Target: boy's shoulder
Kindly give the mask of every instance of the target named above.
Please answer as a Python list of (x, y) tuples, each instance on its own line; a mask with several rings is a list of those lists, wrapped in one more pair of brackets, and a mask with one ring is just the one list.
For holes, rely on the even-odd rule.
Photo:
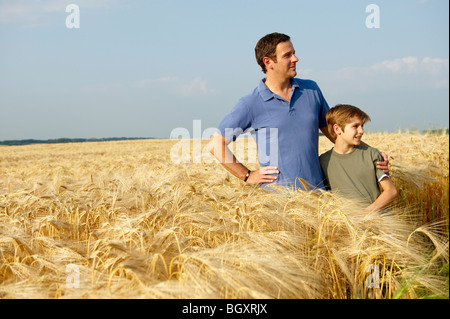
[(332, 154), (333, 149), (331, 147), (331, 149), (324, 153), (319, 156), (319, 159), (321, 163), (323, 163), (328, 160), (329, 160)]
[(332, 153), (333, 149), (332, 147), (331, 149), (330, 149), (327, 151), (321, 154), (319, 157), (323, 157), (328, 156)]
[(355, 149), (361, 152), (363, 152), (370, 153), (373, 158), (377, 158), (382, 157), (381, 154), (381, 152), (377, 149), (373, 147), (369, 146), (366, 146), (358, 145), (354, 147), (356, 148)]
[(333, 148), (325, 152), (319, 156), (319, 160), (322, 166), (327, 164), (330, 160), (335, 158), (340, 160), (345, 159), (355, 158), (360, 158), (361, 156), (365, 157), (369, 157), (373, 159), (381, 159), (382, 161), (382, 156), (380, 151), (375, 148), (370, 146), (356, 145), (354, 150), (351, 154), (345, 155), (341, 155), (335, 152), (333, 152)]

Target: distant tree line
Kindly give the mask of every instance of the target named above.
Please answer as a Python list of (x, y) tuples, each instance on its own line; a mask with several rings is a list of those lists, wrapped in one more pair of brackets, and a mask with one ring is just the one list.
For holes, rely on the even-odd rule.
[(134, 140), (151, 139), (153, 138), (134, 137), (136, 138), (116, 137), (110, 138), (63, 138), (43, 140), (30, 139), (18, 140), (10, 140), (0, 141), (0, 145), (5, 145), (9, 146), (18, 145), (43, 144), (67, 143), (97, 142), (114, 141), (125, 140)]
[(445, 132), (448, 136), (449, 134), (449, 129), (431, 129), (429, 130), (425, 130), (424, 129), (423, 134), (443, 134)]
[[(151, 137), (136, 137), (132, 138), (122, 137), (112, 137), (110, 138), (63, 138), (43, 140), (30, 139), (18, 140), (10, 140), (0, 141), (0, 145), (5, 145), (9, 146), (18, 145), (41, 144), (64, 143), (72, 143), (95, 142), (115, 141), (124, 140), (136, 140), (155, 139)], [(449, 129), (433, 129), (429, 130), (423, 130), (421, 134), (441, 134), (445, 132), (448, 136), (449, 132)], [(319, 132), (320, 135), (323, 135), (322, 132)]]

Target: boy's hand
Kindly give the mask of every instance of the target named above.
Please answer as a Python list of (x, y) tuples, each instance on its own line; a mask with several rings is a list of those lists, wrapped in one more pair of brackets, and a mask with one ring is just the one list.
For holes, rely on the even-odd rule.
[(390, 176), (390, 174), (388, 166), (389, 161), (388, 158), (387, 154), (386, 154), (383, 152), (381, 152), (381, 154), (383, 157), (384, 161), (382, 162), (377, 162), (376, 165), (377, 169), (384, 171), (384, 173)]
[(279, 169), (278, 171), (277, 167), (271, 166), (266, 166), (251, 172), (250, 175), (247, 180), (247, 183), (252, 184), (271, 183), (278, 178), (275, 176), (270, 175), (272, 174), (279, 174)]

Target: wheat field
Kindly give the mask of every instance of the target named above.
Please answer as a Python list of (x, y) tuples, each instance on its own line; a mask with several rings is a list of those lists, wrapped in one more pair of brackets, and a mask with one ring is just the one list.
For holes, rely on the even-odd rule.
[[(367, 213), (355, 204), (328, 192), (281, 191), (276, 193), (245, 184), (231, 175), (207, 153), (198, 154), (192, 142), (186, 162), (174, 163), (170, 155), (179, 140), (150, 140), (36, 145), (0, 147), (0, 299), (27, 298), (252, 298), (314, 299), (367, 298), (448, 298), (448, 245), (449, 135), (426, 135), (411, 133), (366, 133), (364, 141), (389, 155), (392, 178), (400, 193), (389, 214)], [(246, 149), (239, 159), (253, 169), (259, 167), (246, 155), (255, 151), (252, 140), (239, 139), (233, 146)], [(320, 154), (332, 146), (321, 136)], [(208, 141), (201, 141), (202, 149)]]

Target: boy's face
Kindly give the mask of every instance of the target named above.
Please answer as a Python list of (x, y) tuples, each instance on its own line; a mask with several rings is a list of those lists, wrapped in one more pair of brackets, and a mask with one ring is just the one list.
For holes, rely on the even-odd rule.
[(362, 137), (364, 133), (364, 124), (362, 120), (357, 117), (351, 118), (349, 123), (346, 124), (344, 129), (342, 129), (336, 125), (335, 131), (338, 137), (344, 142), (349, 145), (360, 145)]

